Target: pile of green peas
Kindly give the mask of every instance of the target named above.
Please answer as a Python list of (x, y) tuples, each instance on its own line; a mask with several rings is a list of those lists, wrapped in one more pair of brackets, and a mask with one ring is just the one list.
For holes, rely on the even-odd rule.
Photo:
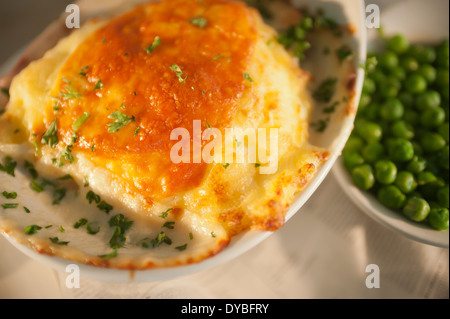
[(436, 230), (444, 230), (449, 228), (449, 41), (447, 40), (435, 46), (429, 45), (411, 44), (402, 34), (386, 39), (386, 47), (383, 52), (369, 56), (370, 61), (378, 61), (370, 66), (366, 65), (366, 76), (354, 130), (351, 135), (343, 152), (343, 161), (356, 186), (362, 190), (372, 192), (384, 206), (402, 213), (413, 221), (426, 223)]

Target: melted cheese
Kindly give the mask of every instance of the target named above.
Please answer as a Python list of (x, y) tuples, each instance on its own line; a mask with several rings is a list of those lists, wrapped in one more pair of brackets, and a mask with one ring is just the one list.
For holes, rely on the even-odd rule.
[[(275, 31), (263, 23), (258, 13), (239, 2), (220, 0), (189, 1), (181, 0), (168, 0), (142, 5), (108, 22), (92, 21), (62, 40), (40, 60), (32, 63), (14, 79), (10, 90), (11, 98), (2, 125), (0, 151), (18, 156), (16, 145), (29, 150), (22, 156), (33, 161), (41, 171), (56, 177), (70, 173), (81, 187), (86, 177), (92, 189), (137, 223), (134, 227), (142, 234), (151, 230), (158, 232), (161, 226), (161, 213), (171, 208), (170, 217), (178, 224), (174, 231), (180, 236), (193, 231), (202, 238), (183, 253), (160, 254), (125, 251), (118, 258), (105, 261), (98, 258), (98, 254), (76, 245), (67, 248), (55, 247), (40, 237), (25, 240), (39, 251), (101, 266), (139, 269), (177, 265), (200, 261), (222, 250), (232, 237), (249, 229), (276, 230), (284, 224), (285, 215), (296, 194), (303, 189), (326, 158), (327, 154), (308, 145), (308, 118), (311, 107), (306, 85), (310, 77), (296, 66), (291, 56), (274, 39)], [(169, 139), (173, 128), (184, 127), (192, 134), (193, 120), (201, 120), (203, 130), (210, 126), (222, 131), (226, 128), (279, 128), (278, 169), (275, 174), (262, 175), (254, 163), (223, 165), (219, 163), (207, 164), (172, 163), (169, 150), (176, 142)], [(54, 164), (72, 140), (74, 133), (73, 123), (86, 111), (91, 115), (77, 132), (78, 137), (73, 145), (74, 163)], [(55, 149), (43, 144), (35, 155), (34, 145), (56, 119), (59, 142)], [(108, 117), (117, 110), (133, 120), (116, 132), (108, 132), (108, 125), (114, 120)], [(207, 19), (204, 27), (196, 25), (190, 20), (197, 17)], [(158, 37), (161, 42), (149, 53), (147, 49)], [(182, 76), (171, 68), (174, 64), (182, 70)], [(137, 243), (140, 237), (135, 234), (128, 240)], [(20, 134), (12, 134), (12, 129), (20, 127)], [(80, 192), (83, 196), (89, 190), (80, 187)], [(11, 233), (15, 227), (6, 222)]]

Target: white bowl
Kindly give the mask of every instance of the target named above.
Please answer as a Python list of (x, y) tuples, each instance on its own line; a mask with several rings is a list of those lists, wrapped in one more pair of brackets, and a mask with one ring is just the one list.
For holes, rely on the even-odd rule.
[[(358, 104), (364, 77), (364, 70), (358, 66), (366, 60), (366, 49), (365, 6), (363, 0), (344, 0), (318, 1), (294, 1), (300, 5), (306, 4), (311, 8), (323, 8), (327, 16), (335, 19), (340, 23), (350, 24), (353, 28), (354, 32), (348, 43), (355, 53), (353, 66), (356, 72), (356, 76), (352, 100), (353, 112), (348, 112), (348, 105), (341, 103), (329, 123), (327, 130), (323, 134), (311, 130), (311, 138), (313, 144), (327, 149), (330, 153), (330, 158), (320, 169), (305, 190), (299, 194), (287, 214), (287, 220), (297, 213), (325, 178), (340, 154), (352, 130), (356, 108)], [(100, 268), (79, 264), (81, 276), (95, 280), (110, 282), (146, 282), (163, 280), (189, 274), (206, 269), (230, 260), (244, 253), (258, 244), (273, 233), (265, 232), (250, 231), (232, 239), (228, 247), (215, 256), (193, 265), (161, 269), (154, 269), (142, 271), (129, 271)], [(4, 235), (7, 239), (21, 251), (28, 256), (59, 271), (64, 272), (67, 265), (75, 263), (60, 258), (41, 255), (29, 247), (17, 244), (14, 239)], [(316, 81), (331, 75), (323, 72), (327, 69), (320, 59), (309, 65)], [(0, 74), (4, 73), (12, 66), (13, 60), (0, 68)], [(314, 112), (311, 121), (316, 121), (322, 116), (321, 112)]]
[[(391, 6), (381, 14), (383, 24), (386, 35), (401, 33), (407, 37), (411, 42), (422, 43), (435, 43), (449, 36), (449, 2), (444, 0), (423, 1), (417, 0), (413, 1), (404, 1)], [(344, 191), (357, 206), (371, 217), (385, 226), (409, 238), (427, 244), (447, 248), (449, 247), (449, 231), (437, 231), (432, 229), (426, 225), (417, 223), (410, 220), (400, 214), (385, 207), (379, 202), (377, 198), (369, 193), (360, 191), (353, 183), (350, 175), (344, 167), (340, 159), (333, 169), (333, 173)], [(378, 37), (376, 33), (371, 33), (368, 38), (372, 40), (369, 44), (370, 49), (376, 50), (379, 42), (375, 40)]]

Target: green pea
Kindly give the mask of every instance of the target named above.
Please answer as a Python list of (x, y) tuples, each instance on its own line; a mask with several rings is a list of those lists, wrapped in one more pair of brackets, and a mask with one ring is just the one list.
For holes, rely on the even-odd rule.
[(440, 135), (436, 133), (432, 132), (425, 132), (423, 136), (422, 136), (420, 140), (420, 144), (424, 151), (430, 153), (436, 152), (443, 149), (446, 145), (444, 138)]
[(383, 119), (387, 121), (394, 121), (398, 120), (402, 118), (404, 114), (404, 107), (400, 100), (396, 99), (390, 99), (381, 105), (380, 114)]
[(356, 167), (361, 165), (365, 162), (363, 157), (358, 153), (354, 151), (345, 151), (343, 154), (343, 162), (345, 167), (350, 171), (354, 169)]
[(418, 185), (423, 185), (435, 182), (438, 180), (436, 176), (431, 172), (427, 171), (423, 171), (418, 174), (418, 178), (417, 179)]
[(382, 96), (380, 97), (389, 98), (393, 98), (397, 96), (401, 88), (401, 82), (397, 79), (392, 77), (388, 77), (382, 82), (378, 84), (378, 88), (377, 92)]
[(391, 69), (390, 72), (391, 77), (392, 77), (398, 80), (402, 81), (406, 79), (407, 74), (405, 70), (399, 66), (396, 67)]
[(394, 161), (399, 163), (411, 161), (414, 156), (414, 149), (413, 144), (409, 141), (405, 139), (401, 138), (396, 138), (398, 139), (394, 139), (392, 143), (388, 149), (388, 151), (390, 159)]
[(403, 119), (406, 123), (413, 126), (418, 124), (420, 121), (419, 113), (411, 109), (406, 109), (404, 114)]
[(391, 51), (386, 51), (380, 55), (378, 59), (379, 65), (380, 66), (383, 68), (388, 69), (394, 68), (394, 67), (398, 66), (399, 62), (398, 56), (393, 52)]
[(414, 141), (412, 142), (414, 150), (414, 154), (422, 156), (424, 152), (423, 151), (423, 150), (421, 146), (417, 141)]
[(425, 65), (421, 65), (417, 71), (417, 73), (425, 78), (428, 84), (431, 84), (435, 82), (437, 77), (437, 72), (435, 68), (431, 65), (427, 64)]
[(437, 91), (429, 90), (427, 91), (422, 93), (417, 96), (415, 104), (416, 104), (416, 108), (420, 111), (423, 111), (427, 109), (432, 108), (439, 107), (441, 103), (441, 96)]
[(379, 117), (379, 111), (380, 107), (379, 105), (375, 103), (370, 103), (364, 110), (364, 115), (368, 121), (376, 121)]
[(406, 204), (403, 209), (403, 214), (409, 218), (410, 219), (417, 222), (421, 222), (427, 219), (431, 209), (430, 206), (426, 200), (419, 198), (414, 197), (407, 200)]
[(435, 209), (431, 209), (428, 219), (429, 224), (435, 229), (441, 231), (449, 229), (449, 210), (445, 208), (433, 208)]
[(449, 185), (448, 185), (445, 187), (440, 189), (437, 193), (437, 200), (439, 205), (448, 209), (449, 209)]
[(362, 93), (361, 95), (359, 107), (363, 109), (368, 105), (370, 104), (372, 99), (370, 95), (365, 93)]
[(397, 177), (395, 181), (395, 186), (397, 186), (402, 192), (406, 194), (410, 194), (415, 191), (418, 185), (413, 174), (410, 172), (406, 171), (402, 171), (397, 174)]
[(384, 146), (379, 142), (372, 142), (368, 144), (363, 148), (361, 153), (365, 161), (369, 163), (373, 163), (375, 162), (384, 156), (385, 152)]
[(440, 167), (445, 168), (443, 169), (449, 170), (449, 145), (448, 145), (439, 153), (438, 158), (438, 160)]
[(369, 143), (372, 142), (380, 141), (382, 137), (383, 133), (382, 129), (380, 125), (376, 123), (368, 121), (362, 121), (356, 124), (355, 125), (355, 132), (367, 142)]
[(436, 128), (443, 124), (445, 121), (446, 115), (444, 109), (440, 108), (441, 107), (437, 107), (435, 108), (431, 108), (424, 111), (421, 116), (421, 123), (423, 127), (428, 128)]
[(446, 123), (445, 123), (438, 128), (438, 133), (443, 137), (447, 144), (448, 142), (449, 144), (449, 122), (448, 122)]
[(405, 88), (409, 93), (413, 94), (417, 94), (421, 93), (425, 91), (427, 87), (427, 83), (424, 77), (418, 74), (414, 74), (410, 76), (405, 80)]
[(367, 77), (364, 82), (362, 92), (366, 94), (373, 94), (376, 90), (376, 84), (374, 80), (370, 78)]
[(354, 182), (357, 187), (363, 190), (368, 190), (372, 188), (375, 184), (375, 178), (374, 176), (372, 167), (369, 165), (365, 164), (357, 167), (352, 170), (352, 178)]
[(422, 172), (426, 169), (427, 165), (427, 161), (423, 158), (418, 156), (414, 156), (414, 157), (408, 164), (406, 168), (408, 171), (414, 174), (418, 174)]
[(415, 102), (413, 95), (407, 92), (401, 92), (398, 97), (398, 98), (404, 106), (404, 107), (409, 108), (413, 106)]
[(378, 198), (382, 204), (389, 208), (395, 209), (399, 209), (403, 207), (407, 199), (405, 194), (402, 193), (397, 187), (393, 185), (388, 185), (390, 186), (385, 186), (380, 189), (378, 193)]
[(448, 69), (449, 67), (449, 40), (447, 39), (437, 47), (436, 54), (437, 52), (437, 64), (439, 67)]
[(354, 134), (352, 134), (349, 138), (344, 148), (344, 152), (351, 151), (356, 152), (360, 152), (364, 146), (364, 141), (358, 136)]
[(392, 126), (390, 131), (393, 136), (410, 140), (414, 138), (415, 135), (413, 126), (404, 121), (396, 121)]
[(410, 47), (410, 44), (408, 40), (402, 35), (395, 35), (388, 40), (388, 49), (398, 54), (402, 54), (406, 52), (407, 52)]
[(369, 73), (369, 78), (371, 79), (377, 84), (384, 82), (386, 78), (385, 74), (379, 69), (375, 69), (370, 75)]
[(417, 71), (419, 67), (419, 64), (417, 60), (413, 57), (409, 56), (404, 56), (400, 61), (400, 66), (406, 71), (410, 73), (413, 72)]
[(414, 58), (416, 58), (419, 63), (433, 63), (436, 59), (436, 53), (434, 49), (433, 48), (422, 45), (412, 45), (409, 52)]
[(396, 165), (392, 162), (387, 160), (381, 160), (376, 162), (375, 167), (375, 177), (378, 182), (382, 184), (387, 185), (394, 183), (397, 177), (397, 169)]

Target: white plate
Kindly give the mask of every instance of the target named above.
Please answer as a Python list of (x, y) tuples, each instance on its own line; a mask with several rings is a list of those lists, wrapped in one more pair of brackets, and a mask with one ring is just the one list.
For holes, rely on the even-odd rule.
[[(186, 266), (162, 269), (156, 269), (132, 272), (119, 270), (97, 268), (85, 265), (79, 265), (81, 276), (91, 279), (110, 282), (128, 282), (132, 279), (136, 282), (146, 282), (163, 280), (189, 274), (206, 269), (230, 260), (244, 253), (258, 244), (272, 234), (271, 232), (262, 232), (250, 231), (234, 238), (227, 248), (214, 257), (205, 260), (198, 264)], [(287, 214), (287, 221), (301, 208), (326, 177), (344, 147), (353, 127), (354, 117), (354, 112), (349, 112), (346, 103), (341, 103), (329, 123), (327, 130), (323, 134), (311, 130), (311, 139), (314, 144), (330, 151), (330, 159), (322, 166), (308, 186), (296, 199)], [(358, 66), (365, 61), (366, 51), (365, 6), (363, 0), (331, 0), (315, 1), (294, 1), (298, 4), (308, 4), (313, 8), (322, 7), (326, 15), (342, 23), (351, 24), (354, 30), (353, 36), (349, 39), (348, 43), (355, 53), (354, 60), (354, 68), (356, 72), (356, 79), (354, 89), (353, 104), (358, 105), (359, 99), (364, 77), (364, 71)], [(39, 254), (27, 246), (17, 244), (13, 238), (5, 236), (11, 243), (28, 256), (64, 273), (66, 265), (74, 263), (63, 259)], [(323, 73), (323, 69), (330, 73), (329, 64), (323, 62), (323, 58), (310, 65), (316, 82), (332, 74)], [(323, 116), (322, 112), (314, 112), (311, 121), (316, 121)], [(13, 61), (0, 68), (0, 75), (10, 68)]]
[[(435, 43), (449, 36), (449, 2), (445, 0), (421, 1), (415, 0), (413, 1), (405, 1), (392, 6), (386, 12), (382, 12), (382, 24), (387, 35), (392, 34), (400, 33), (406, 36), (412, 42)], [(360, 191), (353, 183), (350, 175), (344, 167), (340, 159), (333, 169), (335, 175), (342, 188), (353, 202), (362, 210), (374, 219), (389, 228), (404, 235), (409, 238), (427, 244), (447, 248), (449, 247), (449, 231), (436, 231), (425, 225), (413, 222), (400, 214), (385, 207), (378, 201), (376, 197), (368, 193)], [(377, 41), (369, 42), (369, 47), (373, 49), (377, 48)], [(375, 39), (377, 34), (370, 34), (370, 39)]]

